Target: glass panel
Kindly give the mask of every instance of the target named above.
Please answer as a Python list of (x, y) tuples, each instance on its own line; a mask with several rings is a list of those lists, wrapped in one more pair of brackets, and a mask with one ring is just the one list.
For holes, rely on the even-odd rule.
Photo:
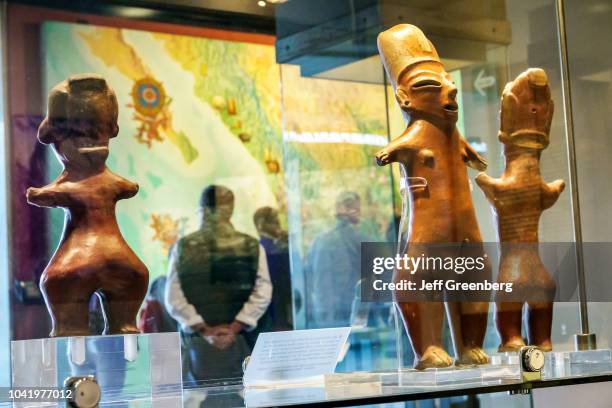
[[(391, 305), (387, 303), (366, 303), (360, 301), (360, 246), (362, 242), (385, 241), (395, 228), (390, 173), (378, 171), (372, 158), (374, 152), (387, 142), (387, 128), (385, 111), (380, 107), (385, 105), (385, 87), (375, 84), (303, 77), (296, 66), (282, 65), (284, 159), (287, 175), (289, 224), (296, 329), (351, 326), (350, 349), (337, 370), (344, 371), (381, 369), (394, 367), (394, 333), (389, 324)], [(382, 70), (379, 64), (375, 68), (382, 77)], [(354, 66), (355, 74), (361, 73), (359, 67)]]
[[(566, 140), (561, 72), (555, 6), (555, 1), (544, 1), (540, 2), (523, 2), (517, 9), (509, 8), (509, 12), (519, 20), (525, 29), (514, 31), (515, 35), (528, 37), (524, 39), (526, 46), (513, 48), (509, 54), (510, 66), (514, 74), (530, 66), (542, 67), (546, 72), (550, 81), (551, 95), (556, 107), (550, 132), (551, 143), (544, 153), (541, 165), (542, 176), (546, 181), (562, 178), (568, 183), (569, 178), (567, 144)], [(544, 213), (540, 222), (540, 241), (545, 242), (573, 242), (573, 232), (571, 194), (569, 190), (561, 194), (556, 204)], [(556, 302), (554, 306), (554, 319), (552, 338), (555, 350), (573, 350), (573, 335), (580, 332), (578, 303), (568, 303)], [(548, 24), (543, 26), (542, 22), (547, 20)], [(572, 299), (577, 299), (575, 292)]]
[[(13, 342), (11, 349), (13, 379), (12, 387), (19, 388), (61, 389), (65, 384), (66, 379), (90, 376), (94, 377), (100, 389), (100, 403), (104, 405), (124, 401), (146, 401), (152, 398), (164, 400), (169, 404), (180, 405), (182, 392), (182, 374), (180, 352), (180, 339), (176, 333), (157, 333), (148, 335), (98, 336), (26, 340)], [(55, 399), (61, 401), (67, 397), (59, 397), (55, 396), (44, 397), (49, 406), (59, 406), (51, 403)]]
[[(142, 8), (130, 10), (141, 14), (91, 15), (71, 10), (60, 11), (9, 3), (0, 65), (8, 67), (0, 87), (0, 112), (10, 112), (0, 123), (0, 152), (5, 170), (0, 188), (0, 286), (0, 316), (0, 387), (10, 382), (8, 340), (46, 339), (53, 328), (39, 284), (64, 232), (64, 222), (74, 223), (82, 207), (71, 204), (72, 217), (61, 208), (44, 208), (27, 204), (27, 188), (49, 186), (65, 170), (61, 163), (72, 159), (63, 141), (73, 139), (80, 158), (103, 146), (74, 123), (55, 122), (49, 144), (38, 143), (37, 132), (47, 112), (49, 90), (70, 76), (89, 72), (101, 75), (116, 94), (119, 133), (115, 139), (112, 126), (94, 130), (110, 140), (107, 169), (139, 185), (139, 193), (116, 204), (117, 228), (111, 240), (125, 251), (127, 245), (149, 270), (149, 283), (138, 321), (140, 330), (147, 332), (181, 332), (184, 382), (190, 386), (240, 385), (243, 364), (260, 332), (350, 326), (349, 346), (337, 367), (339, 381), (357, 371), (394, 373), (402, 384), (378, 385), (380, 393), (414, 393), (416, 382), (453, 383), (454, 389), (501, 370), (518, 381), (518, 355), (499, 353), (500, 339), (496, 326), (507, 320), (492, 304), (478, 318), (486, 332), (477, 340), (492, 359), (492, 365), (464, 370), (412, 371), (420, 335), (407, 336), (411, 310), (401, 313), (392, 302), (364, 299), (361, 255), (369, 242), (386, 242), (402, 251), (410, 237), (409, 219), (421, 217), (423, 227), (441, 240), (497, 245), (502, 232), (490, 203), (477, 182), (479, 156), (488, 161), (487, 175), (500, 178), (513, 159), (500, 138), (500, 101), (506, 84), (531, 67), (543, 68), (556, 108), (550, 128), (550, 145), (532, 158), (545, 182), (563, 178), (567, 187), (556, 202), (532, 222), (532, 233), (549, 246), (570, 247), (574, 236), (571, 196), (579, 188), (584, 240), (607, 246), (609, 148), (606, 142), (612, 61), (606, 53), (611, 7), (599, 1), (566, 0), (579, 184), (570, 187), (565, 112), (554, 0), (463, 0), (458, 2), (371, 0), (292, 0), (276, 6), (277, 36), (145, 21), (165, 14)], [(456, 114), (456, 141), (464, 150), (450, 161), (461, 170), (446, 178), (432, 171), (444, 150), (420, 149), (416, 157), (423, 174), (409, 167), (377, 165), (376, 154), (403, 134), (408, 124), (401, 107), (419, 102), (417, 97), (403, 98), (396, 83), (405, 71), (389, 78), (378, 55), (377, 34), (401, 22), (418, 25), (436, 49), (448, 75), (437, 68), (452, 101), (441, 107)], [(554, 304), (551, 336), (555, 354), (547, 355), (547, 377), (609, 372), (610, 350), (574, 354), (573, 335), (580, 332), (574, 265), (570, 279), (556, 290), (562, 300)], [(144, 297), (145, 280), (115, 278), (92, 283), (77, 300), (63, 301), (82, 313), (80, 336), (135, 331), (134, 320), (119, 326), (107, 324), (126, 311), (112, 305), (122, 284), (138, 283)], [(439, 302), (424, 309), (419, 322), (449, 354), (448, 364), (465, 350), (453, 350), (458, 331), (448, 323), (454, 312)], [(96, 239), (105, 234), (92, 233), (71, 248), (77, 261), (87, 260), (83, 274), (89, 275), (92, 258), (103, 258), (105, 272), (111, 273), (119, 260), (115, 245), (101, 246)], [(585, 259), (590, 300), (608, 300), (610, 290), (606, 272), (612, 259), (605, 255)], [(609, 318), (612, 302), (591, 302), (591, 325), (602, 348), (609, 348), (612, 331)], [(418, 215), (414, 205), (421, 188), (434, 196), (439, 185), (447, 189), (428, 207), (444, 210)], [(452, 236), (445, 217), (469, 206), (456, 224), (467, 229)], [(527, 309), (512, 313), (515, 322), (525, 321), (515, 338), (529, 338)], [(242, 400), (238, 392), (216, 388), (210, 393), (233, 405)], [(55, 334), (74, 334), (61, 326), (71, 319), (55, 318)], [(55, 295), (79, 294), (83, 288), (64, 285)], [(316, 387), (314, 400), (337, 398)], [(492, 258), (490, 279), (497, 279), (498, 258)], [(114, 225), (114, 218), (106, 211), (103, 226)], [(457, 320), (477, 320), (467, 312)]]
[[(370, 83), (380, 83), (385, 89), (390, 139), (400, 135), (406, 126), (391, 85), (384, 87), (384, 77), (377, 74), (375, 41), (376, 35), (383, 30), (369, 19), (389, 17), (395, 23), (423, 23), (422, 28), (437, 50), (442, 62), (458, 89), (456, 100), (459, 106), (456, 128), (474, 150), (488, 162), (487, 174), (498, 178), (506, 167), (503, 146), (498, 139), (500, 98), (505, 84), (530, 67), (539, 67), (545, 70), (553, 99), (557, 105), (557, 111), (552, 120), (550, 146), (543, 152), (540, 166), (541, 178), (547, 182), (560, 178), (569, 180), (559, 54), (554, 0), (532, 2), (471, 2), (471, 7), (457, 4), (441, 4), (416, 5), (410, 10), (415, 18), (397, 19), (397, 15), (408, 14), (408, 6), (382, 0), (374, 9), (371, 2), (347, 3), (328, 13), (308, 8), (298, 2), (281, 7), (280, 32), (292, 34), (280, 39), (278, 48), (281, 59), (296, 58), (292, 63), (299, 65), (303, 77), (311, 76), (335, 81), (354, 88)], [(541, 242), (561, 243), (573, 241), (573, 230), (570, 194), (566, 192), (560, 196), (554, 206), (543, 213), (539, 223), (538, 233)], [(577, 304), (557, 302), (554, 306), (555, 322), (553, 326), (552, 339), (557, 351), (573, 349), (572, 335), (579, 332)], [(491, 205), (473, 179), (479, 171), (469, 168), (468, 172), (470, 192), (482, 241), (494, 243), (498, 241), (497, 223), (491, 212)], [(290, 99), (301, 87), (283, 64), (283, 102), (286, 131), (292, 131), (295, 116), (304, 111)], [(489, 354), (495, 353), (500, 344), (495, 328), (495, 309), (490, 307), (484, 347)], [(486, 23), (493, 30), (488, 32), (482, 28), (470, 31), (460, 23), (460, 34), (447, 32), (446, 22), (461, 21), (467, 19)], [(400, 213), (400, 184), (403, 177), (394, 165), (391, 194), (395, 199), (396, 215)], [(413, 364), (412, 348), (402, 328), (400, 345), (403, 351), (402, 365), (409, 366)], [(321, 306), (325, 311), (337, 310), (336, 303), (344, 296), (321, 296), (326, 302)], [(453, 351), (449, 326), (444, 322), (443, 348)], [(409, 219), (411, 215), (408, 210), (400, 234), (402, 248), (407, 238)], [(350, 102), (357, 109), (375, 98), (366, 96)], [(373, 170), (370, 181), (387, 174), (387, 169)], [(303, 281), (314, 280), (316, 275), (306, 268)], [(436, 13), (437, 18), (434, 23), (418, 16)], [(329, 36), (330, 42), (316, 41), (317, 35)], [(306, 187), (300, 193), (301, 199), (311, 193)], [(335, 40), (332, 34), (335, 30), (345, 36)], [(344, 172), (336, 170), (334, 178), (342, 179)], [(326, 124), (336, 126), (339, 120), (326, 120)], [(495, 279), (498, 266), (494, 264), (491, 278)], [(406, 179), (405, 185), (415, 184), (415, 179)], [(316, 100), (336, 101), (325, 96)], [(439, 183), (444, 180), (434, 179), (425, 182)], [(428, 317), (421, 324), (432, 325)], [(315, 123), (321, 115), (311, 115)], [(312, 26), (307, 32), (302, 24)], [(576, 287), (569, 282), (570, 290)], [(305, 284), (306, 293), (311, 289)], [(463, 188), (456, 184), (452, 188)], [(408, 207), (406, 199), (403, 206)]]
[[(9, 296), (8, 298), (10, 276), (8, 242), (8, 199), (7, 194), (8, 190), (7, 185), (7, 173), (4, 168), (0, 174), (0, 367), (10, 367), (10, 349), (9, 345), (11, 333), (10, 329)], [(0, 161), (4, 167), (5, 156), (7, 155), (6, 149), (7, 143), (5, 129), (4, 76), (0, 82)], [(10, 383), (10, 371), (7, 369), (0, 369), (0, 387), (7, 387)], [(3, 4), (0, 8), (0, 33), (4, 33), (5, 27), (5, 8)], [(0, 45), (0, 66), (4, 66), (4, 40)]]
[[(608, 243), (612, 241), (612, 233), (603, 220), (608, 219), (612, 209), (611, 199), (612, 190), (608, 181), (612, 151), (608, 138), (612, 124), (609, 106), (612, 95), (612, 55), (604, 45), (612, 34), (609, 24), (602, 24), (612, 16), (612, 6), (608, 2), (594, 1), (581, 2), (575, 1), (564, 1), (566, 11), (570, 76), (574, 117), (578, 178), (583, 238), (585, 242)], [(585, 257), (586, 285), (589, 299), (598, 300), (589, 304), (589, 320), (591, 331), (596, 333), (598, 348), (609, 348), (612, 341), (612, 329), (610, 322), (612, 307), (610, 300), (611, 286), (607, 267), (612, 261), (610, 250), (596, 257)]]
[[(75, 14), (57, 16), (36, 8), (10, 5), (10, 56), (14, 86), (10, 95), (12, 107), (11, 209), (14, 221), (13, 264), (14, 276), (23, 289), (13, 301), (13, 340), (47, 337), (52, 328), (37, 284), (60, 239), (65, 221), (63, 209), (34, 207), (25, 201), (26, 188), (48, 186), (63, 170), (54, 149), (62, 149), (61, 141), (52, 138), (55, 147), (37, 142), (37, 130), (45, 114), (48, 91), (72, 75), (91, 72), (101, 75), (117, 96), (119, 135), (110, 141), (107, 166), (114, 173), (140, 185), (136, 197), (118, 202), (115, 215), (123, 238), (149, 271), (149, 289), (138, 324), (143, 331), (182, 331), (185, 378), (191, 385), (206, 382), (240, 382), (242, 364), (261, 330), (291, 329), (291, 284), (289, 278), (280, 109), (280, 80), (271, 36), (204, 29), (193, 31), (151, 23), (136, 29), (115, 27), (117, 20), (88, 15), (88, 24), (73, 23)], [(111, 324), (123, 308), (112, 306), (118, 289), (129, 284), (118, 274), (111, 279), (101, 278), (95, 296), (85, 288), (63, 288), (67, 292), (75, 292), (73, 312), (91, 311), (86, 334), (111, 333), (135, 328), (129, 325), (119, 329)], [(80, 257), (95, 265), (95, 256), (114, 257), (118, 247), (98, 244), (105, 234), (96, 232), (65, 252), (77, 251)], [(56, 334), (66, 335), (67, 316), (56, 315)], [(98, 145), (74, 132), (86, 154)], [(49, 137), (70, 137), (74, 134), (60, 129)], [(60, 250), (52, 262), (67, 262)], [(81, 86), (78, 78), (63, 87)], [(107, 271), (113, 271), (114, 260), (105, 264)], [(272, 283), (276, 288), (269, 310)], [(80, 244), (91, 239), (93, 248)], [(87, 264), (83, 273), (91, 278)], [(169, 271), (172, 284), (165, 284)], [(133, 288), (133, 297), (142, 289)], [(186, 312), (183, 301), (191, 305)]]

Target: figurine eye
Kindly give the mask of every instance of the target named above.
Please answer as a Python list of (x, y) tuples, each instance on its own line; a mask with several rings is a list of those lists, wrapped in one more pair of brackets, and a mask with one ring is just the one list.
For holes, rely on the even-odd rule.
[(435, 80), (431, 79), (425, 79), (417, 82), (413, 85), (412, 86), (413, 89), (417, 89), (421, 88), (432, 87), (438, 88), (441, 87), (441, 83)]

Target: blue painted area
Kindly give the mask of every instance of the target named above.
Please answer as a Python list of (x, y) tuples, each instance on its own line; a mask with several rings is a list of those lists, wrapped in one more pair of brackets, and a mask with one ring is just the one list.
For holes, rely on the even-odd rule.
[(128, 154), (127, 158), (128, 162), (128, 172), (130, 176), (134, 176), (136, 175), (136, 171), (134, 158), (132, 154)]
[[(76, 25), (71, 25), (54, 22), (45, 22), (42, 26), (42, 45), (41, 49), (45, 50), (45, 55), (80, 55), (81, 51), (74, 40), (75, 36), (73, 30)], [(84, 72), (95, 72), (95, 67), (89, 63), (85, 58), (45, 58), (44, 80), (44, 87), (48, 89), (72, 75), (80, 74)]]
[(151, 172), (147, 172), (146, 175), (147, 179), (148, 179), (154, 189), (157, 188), (162, 185), (163, 181), (163, 180), (161, 177), (157, 176)]

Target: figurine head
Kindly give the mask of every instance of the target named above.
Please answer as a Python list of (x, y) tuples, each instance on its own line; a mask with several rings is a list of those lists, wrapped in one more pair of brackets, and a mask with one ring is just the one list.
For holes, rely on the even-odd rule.
[(200, 207), (204, 214), (204, 220), (212, 222), (229, 222), (233, 213), (234, 205), (234, 195), (231, 190), (226, 187), (218, 185), (208, 185), (202, 192), (200, 199)]
[(377, 43), (380, 55), (389, 79), (394, 89), (396, 99), (402, 110), (412, 119), (423, 118), (455, 124), (458, 116), (458, 106), (456, 101), (457, 89), (449, 74), (445, 70), (433, 45), (418, 27), (407, 24), (399, 24), (379, 34)]
[(548, 79), (544, 70), (537, 68), (530, 68), (519, 75), (516, 79), (505, 86), (501, 100), (499, 140), (506, 146), (515, 146), (541, 150), (546, 148), (549, 143), (549, 133), (554, 110), (554, 103), (551, 97)]
[(110, 138), (115, 137), (118, 133), (118, 103), (114, 92), (108, 85), (103, 77), (93, 74), (84, 74), (71, 77), (55, 86), (49, 94), (48, 101), (47, 115), (38, 129), (38, 140), (44, 144), (52, 144), (59, 159), (66, 167), (83, 169), (94, 168), (104, 165), (109, 153), (108, 147)]

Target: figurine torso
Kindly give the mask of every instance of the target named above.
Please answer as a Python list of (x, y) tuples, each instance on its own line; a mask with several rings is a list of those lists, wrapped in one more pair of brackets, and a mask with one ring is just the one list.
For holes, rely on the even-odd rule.
[(410, 219), (409, 242), (473, 242), (481, 240), (470, 192), (470, 185), (467, 173), (464, 150), (461, 136), (456, 128), (446, 132), (426, 121), (420, 120), (411, 125), (408, 130), (411, 143), (415, 150), (407, 164), (403, 162), (409, 177), (419, 177), (427, 180), (427, 187), (410, 188)]
[(544, 192), (545, 184), (541, 177), (539, 167), (539, 153), (523, 153), (508, 161), (505, 171), (500, 179), (498, 192), (492, 201), (497, 217), (500, 242), (538, 242), (538, 226), (540, 217), (543, 210)]
[[(65, 222), (63, 235), (58, 247), (45, 272), (47, 274), (59, 273), (64, 274), (83, 268), (89, 271), (104, 272), (110, 263), (119, 269), (134, 269), (140, 273), (146, 273), (146, 268), (126, 243), (119, 229), (115, 214), (115, 204), (119, 199), (132, 197), (138, 190), (138, 186), (112, 173), (107, 167), (100, 172), (87, 178), (75, 178), (65, 171), (50, 185), (42, 188), (48, 201), (44, 204), (65, 208)], [(31, 201), (36, 202), (35, 198)]]

